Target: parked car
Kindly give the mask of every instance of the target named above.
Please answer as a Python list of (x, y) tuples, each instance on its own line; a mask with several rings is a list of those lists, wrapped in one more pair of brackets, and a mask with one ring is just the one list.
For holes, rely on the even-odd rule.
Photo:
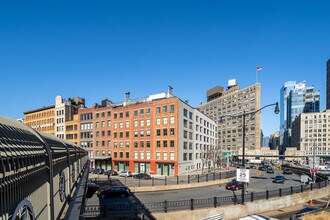
[(314, 207), (310, 207), (310, 206), (305, 208), (303, 209), (302, 209), (295, 214), (295, 216), (296, 218), (294, 219), (301, 219), (302, 215), (308, 212), (315, 211), (315, 210), (319, 210), (321, 208)]
[(250, 165), (250, 169), (256, 169), (256, 166), (254, 165)]
[(104, 173), (104, 169), (96, 168), (98, 169), (94, 169), (92, 173), (95, 174), (103, 174)]
[(120, 177), (132, 177), (132, 173), (129, 171), (121, 171), (119, 174)]
[(226, 184), (226, 189), (231, 190), (238, 190), (243, 188), (244, 184), (245, 183), (240, 182), (235, 179), (231, 181)]
[(144, 173), (140, 173), (132, 176), (134, 177), (132, 178), (138, 179), (142, 179), (147, 180), (151, 179), (151, 176), (148, 174)]
[(103, 198), (121, 197), (124, 198), (124, 197), (128, 197), (133, 194), (128, 187), (122, 186), (118, 186), (120, 187), (111, 187), (104, 190), (99, 193), (98, 192), (98, 197)]
[(274, 173), (274, 172), (273, 168), (269, 166), (268, 168), (267, 166), (267, 173)]
[(266, 171), (267, 170), (267, 166), (265, 165), (261, 165), (259, 168), (260, 171)]
[(286, 168), (283, 170), (283, 174), (292, 174), (292, 170), (288, 168)]
[(113, 176), (118, 175), (117, 171), (112, 170), (108, 170), (103, 173), (106, 175), (108, 175)]
[(282, 185), (285, 181), (285, 178), (282, 176), (275, 176), (275, 177), (272, 182), (275, 183), (282, 183)]

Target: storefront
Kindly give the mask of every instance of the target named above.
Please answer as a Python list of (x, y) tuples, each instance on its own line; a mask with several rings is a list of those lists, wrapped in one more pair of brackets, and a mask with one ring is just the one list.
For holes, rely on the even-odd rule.
[(127, 161), (114, 161), (114, 170), (119, 171), (130, 171), (129, 166), (129, 162)]
[(170, 163), (156, 163), (157, 171), (156, 175), (164, 175), (173, 176), (174, 174), (174, 164)]
[(111, 170), (112, 168), (112, 161), (111, 157), (95, 157), (94, 160), (93, 167), (96, 168), (100, 168), (106, 170)]
[(142, 162), (135, 162), (134, 165), (134, 173), (148, 173), (149, 175), (150, 171), (150, 163)]

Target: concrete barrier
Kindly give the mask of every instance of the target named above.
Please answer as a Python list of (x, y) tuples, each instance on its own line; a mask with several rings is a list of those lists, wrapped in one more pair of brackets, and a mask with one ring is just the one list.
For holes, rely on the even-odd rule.
[(244, 205), (233, 205), (215, 208), (199, 209), (194, 210), (176, 211), (166, 213), (162, 212), (158, 212), (152, 213), (155, 218), (159, 220), (177, 220), (186, 219), (195, 220), (199, 220), (206, 217), (219, 214), (224, 213), (224, 219), (236, 219), (240, 217), (249, 215), (251, 214), (260, 213), (277, 209), (293, 206), (307, 202), (311, 199), (317, 199), (322, 198), (330, 194), (330, 185), (329, 185), (320, 189), (314, 189), (314, 190), (287, 196), (279, 197), (272, 198), (267, 200), (260, 200), (252, 202), (247, 203)]
[(133, 192), (150, 192), (159, 191), (174, 190), (191, 188), (195, 188), (209, 186), (221, 184), (224, 184), (235, 178), (236, 177), (231, 177), (233, 178), (230, 178), (218, 180), (207, 182), (194, 183), (186, 184), (173, 185), (155, 186), (150, 186), (134, 187), (130, 187), (130, 190)]

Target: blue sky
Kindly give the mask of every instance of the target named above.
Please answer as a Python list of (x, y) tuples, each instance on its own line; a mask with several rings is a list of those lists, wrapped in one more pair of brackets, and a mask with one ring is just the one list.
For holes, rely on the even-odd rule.
[[(226, 85), (229, 79), (236, 78), (241, 88), (255, 83), (255, 68), (262, 65), (264, 69), (259, 76), (262, 87), (261, 106), (279, 101), (279, 91), (284, 82), (291, 80), (299, 81), (306, 80), (308, 85), (315, 85), (316, 89), (321, 91), (321, 109), (325, 109), (326, 62), (330, 55), (330, 1), (271, 1), (240, 1), (236, 0), (198, 1), (163, 1), (111, 0), (81, 1), (0, 1), (0, 64), (1, 84), (0, 91), (1, 103), (0, 114), (12, 118), (21, 118), (25, 111), (53, 104), (57, 94), (67, 97), (80, 96), (86, 98), (88, 107), (106, 97), (115, 102), (123, 101), (125, 92), (130, 91), (132, 98), (144, 97), (150, 94), (165, 91), (168, 85), (174, 86), (174, 94), (196, 106), (201, 101), (205, 102), (205, 91), (217, 85)], [(267, 135), (279, 129), (279, 116), (273, 114), (273, 108), (262, 111), (262, 128)]]

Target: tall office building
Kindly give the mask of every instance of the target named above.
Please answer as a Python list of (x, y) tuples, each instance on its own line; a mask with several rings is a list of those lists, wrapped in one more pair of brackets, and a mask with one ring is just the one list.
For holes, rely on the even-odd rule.
[[(218, 127), (218, 146), (224, 151), (229, 152), (233, 155), (238, 155), (238, 152), (242, 147), (243, 134), (242, 129), (243, 122), (242, 121), (242, 115), (244, 111), (251, 112), (258, 110), (260, 107), (260, 93), (261, 87), (258, 83), (243, 89), (239, 87), (236, 80), (229, 80), (227, 89), (226, 90), (221, 86), (217, 86), (207, 91), (207, 101), (205, 104), (201, 104), (198, 108), (205, 114), (216, 122)], [(253, 117), (247, 116), (246, 119), (246, 137), (245, 146), (247, 150), (253, 150), (260, 149), (261, 145), (260, 118), (260, 113), (256, 113)]]
[(170, 87), (168, 92), (148, 96), (148, 97), (135, 100), (130, 99), (130, 94), (127, 92), (125, 101), (118, 103), (112, 103), (109, 101), (102, 101), (101, 105), (95, 104), (92, 108), (79, 109), (79, 120), (80, 145), (88, 151), (93, 167), (118, 170), (123, 171), (131, 171), (137, 173), (151, 173), (161, 175), (172, 175), (176, 176), (180, 174), (191, 170), (202, 169), (207, 167), (214, 166), (213, 161), (209, 162), (211, 158), (216, 159), (217, 154), (216, 137), (216, 123), (199, 111), (180, 99), (172, 95)]
[(313, 86), (306, 87), (305, 81), (298, 83), (290, 81), (285, 83), (281, 90), (281, 105), (282, 109), (281, 116), (281, 121), (280, 130), (283, 142), (281, 143), (280, 154), (284, 154), (286, 148), (291, 146), (291, 127), (292, 121), (302, 113), (315, 112), (320, 112), (320, 91), (315, 91)]
[(327, 76), (326, 85), (326, 109), (330, 109), (330, 59), (328, 59), (326, 67)]

